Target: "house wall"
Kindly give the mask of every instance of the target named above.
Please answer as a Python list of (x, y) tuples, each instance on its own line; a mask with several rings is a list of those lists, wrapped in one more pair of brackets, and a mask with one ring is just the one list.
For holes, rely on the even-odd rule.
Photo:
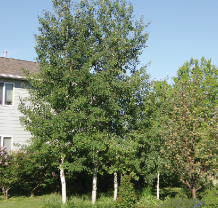
[(31, 137), (31, 134), (22, 127), (19, 120), (19, 117), (23, 115), (18, 111), (18, 106), (20, 102), (19, 97), (23, 98), (28, 96), (28, 93), (26, 89), (21, 85), (25, 84), (26, 86), (30, 86), (27, 81), (21, 80), (10, 79), (4, 78), (0, 78), (0, 82), (7, 82), (14, 83), (14, 89), (13, 93), (14, 97), (14, 101), (13, 105), (0, 105), (0, 136), (6, 137), (8, 136), (12, 137), (12, 150), (16, 150), (18, 147), (14, 144), (18, 144), (17, 143), (21, 145), (25, 144), (25, 141)]

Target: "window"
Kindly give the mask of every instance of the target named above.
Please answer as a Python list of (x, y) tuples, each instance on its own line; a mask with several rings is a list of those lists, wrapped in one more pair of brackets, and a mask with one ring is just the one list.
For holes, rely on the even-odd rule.
[(4, 82), (0, 82), (0, 105), (13, 105), (14, 103), (14, 98), (13, 100), (14, 94), (13, 96), (14, 92), (13, 94), (14, 90), (14, 84), (12, 83)]
[(3, 83), (0, 83), (0, 103), (2, 106), (3, 102)]
[(7, 148), (5, 151), (9, 153), (11, 151), (12, 147), (12, 137), (8, 136), (0, 136), (1, 144), (1, 146), (3, 146)]

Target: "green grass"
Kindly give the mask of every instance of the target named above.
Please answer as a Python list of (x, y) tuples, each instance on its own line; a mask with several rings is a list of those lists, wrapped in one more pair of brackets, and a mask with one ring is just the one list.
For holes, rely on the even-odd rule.
[[(4, 200), (3, 195), (0, 195), (0, 207), (3, 208), (61, 208), (68, 208), (72, 207), (91, 208), (109, 208), (114, 206), (113, 197), (113, 193), (100, 193), (95, 206), (91, 205), (91, 193), (87, 195), (82, 195), (69, 197), (67, 202), (65, 206), (61, 206), (61, 196), (52, 194), (48, 195), (36, 196), (32, 198), (25, 196), (11, 196), (8, 200)], [(183, 192), (181, 188), (164, 188), (160, 189), (160, 196), (161, 200), (156, 200), (156, 190), (152, 190), (148, 188), (145, 188), (142, 193), (138, 193), (138, 202), (136, 203), (136, 207), (157, 207), (161, 204), (163, 204), (166, 198), (170, 198), (176, 195), (183, 198)]]
[(12, 197), (7, 200), (5, 200), (3, 196), (0, 196), (0, 207), (3, 208), (40, 208), (42, 205), (42, 200), (47, 196), (36, 196), (32, 198), (28, 197), (21, 196), (17, 197), (16, 196)]
[[(160, 199), (166, 199), (164, 198), (168, 196), (175, 197), (179, 192), (180, 194), (183, 190), (182, 188), (174, 187), (172, 188), (161, 188), (160, 191)], [(152, 193), (155, 195), (158, 193), (156, 192), (157, 193)]]
[(182, 188), (176, 188), (178, 187), (172, 188), (161, 188), (160, 191), (160, 200), (157, 200), (157, 193), (156, 189), (152, 189), (148, 187), (146, 188), (144, 188), (141, 193), (138, 193), (139, 200), (136, 204), (136, 207), (145, 208), (154, 208), (158, 207), (163, 204), (165, 200), (175, 196), (182, 193)]
[(2, 195), (0, 195), (0, 207), (3, 208), (53, 208), (57, 208), (61, 207), (66, 208), (74, 207), (85, 208), (108, 208), (113, 207), (114, 202), (113, 201), (113, 197), (110, 196), (110, 197), (102, 195), (99, 197), (95, 205), (96, 206), (93, 206), (91, 201), (91, 197), (87, 195), (79, 196), (75, 196), (69, 197), (67, 202), (65, 206), (61, 206), (61, 196), (59, 195), (49, 194), (51, 195), (35, 196), (33, 198), (22, 196), (15, 196), (11, 197), (7, 200), (6, 201)]

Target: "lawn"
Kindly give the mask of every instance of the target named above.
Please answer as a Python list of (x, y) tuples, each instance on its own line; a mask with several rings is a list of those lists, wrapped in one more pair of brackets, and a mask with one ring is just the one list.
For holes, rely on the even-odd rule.
[[(6, 201), (1, 193), (0, 198), (0, 207), (3, 208), (38, 208), (42, 207), (43, 203), (46, 199), (49, 200), (49, 198), (52, 196), (50, 195), (35, 196), (32, 198), (25, 196), (15, 196), (9, 197), (8, 201), (7, 199)], [(160, 189), (160, 198), (163, 199), (168, 195), (173, 196), (181, 190), (180, 188), (175, 188), (169, 189), (171, 188)], [(108, 201), (112, 200), (113, 197), (103, 196), (105, 197), (100, 197), (97, 201), (97, 207), (103, 207), (107, 205), (105, 204), (110, 204), (110, 202)], [(74, 197), (74, 201), (77, 200), (79, 204), (83, 203), (89, 205), (88, 208), (91, 204), (91, 197), (85, 196), (81, 197)], [(154, 198), (152, 199), (155, 199), (156, 192), (155, 189), (152, 193), (152, 194)], [(102, 205), (103, 206), (99, 205), (103, 202), (105, 203), (104, 206)], [(60, 196), (59, 196), (60, 198), (62, 197)]]
[(7, 200), (4, 199), (3, 195), (1, 195), (0, 198), (0, 207), (3, 208), (40, 208), (42, 205), (42, 201), (45, 196), (36, 196), (32, 198), (28, 197), (22, 196), (17, 197), (17, 196), (12, 197)]
[[(3, 195), (0, 195), (0, 208), (30, 208), (51, 207), (57, 207), (57, 208), (61, 207), (61, 197), (60, 195), (48, 194), (50, 195), (34, 196), (33, 198), (22, 196), (15, 196), (9, 197), (8, 201), (4, 199)], [(69, 198), (66, 206), (69, 207), (74, 207), (74, 206), (82, 208), (86, 207), (109, 208), (113, 207), (113, 197), (111, 197), (101, 196), (98, 200), (95, 206), (92, 206), (91, 201), (91, 197), (87, 195), (82, 195), (84, 196), (77, 196), (71, 197)]]
[[(52, 207), (57, 207), (57, 208), (61, 207), (61, 196), (52, 194), (39, 196), (35, 196), (32, 198), (25, 196), (12, 196), (6, 201), (1, 193), (0, 198), (0, 208), (29, 208)], [(136, 203), (136, 207), (150, 207), (148, 208), (163, 206), (166, 201), (169, 205), (170, 199), (174, 200), (175, 195), (179, 194), (180, 196), (182, 193), (182, 189), (174, 187), (175, 188), (162, 188), (160, 191), (160, 196), (161, 200), (156, 200), (156, 189), (151, 192), (144, 190), (143, 193), (138, 193), (138, 200), (140, 200)], [(110, 208), (114, 206), (113, 197), (111, 194), (105, 193), (100, 193), (96, 204), (92, 207), (91, 201), (91, 194), (86, 195), (76, 196), (69, 197), (67, 203), (65, 207), (75, 207), (88, 208), (93, 207), (100, 208)], [(174, 202), (178, 202), (178, 199)], [(189, 204), (189, 202), (185, 202)], [(167, 197), (167, 202), (166, 200)], [(175, 206), (170, 206), (173, 207)]]

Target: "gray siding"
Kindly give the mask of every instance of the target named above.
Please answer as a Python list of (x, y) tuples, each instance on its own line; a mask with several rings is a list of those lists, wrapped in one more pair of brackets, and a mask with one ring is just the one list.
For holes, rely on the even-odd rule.
[[(13, 137), (13, 144), (17, 143), (22, 145), (26, 143), (24, 142), (31, 137), (31, 134), (27, 131), (24, 130), (20, 123), (19, 118), (22, 115), (17, 108), (20, 102), (19, 97), (23, 98), (28, 96), (28, 93), (21, 84), (21, 83), (25, 83), (26, 87), (30, 85), (25, 81), (21, 80), (9, 79), (4, 79), (0, 78), (0, 82), (7, 82), (14, 83), (14, 105), (12, 106), (8, 106), (0, 105), (0, 136), (9, 136)], [(17, 148), (14, 144), (12, 150), (16, 150)]]

